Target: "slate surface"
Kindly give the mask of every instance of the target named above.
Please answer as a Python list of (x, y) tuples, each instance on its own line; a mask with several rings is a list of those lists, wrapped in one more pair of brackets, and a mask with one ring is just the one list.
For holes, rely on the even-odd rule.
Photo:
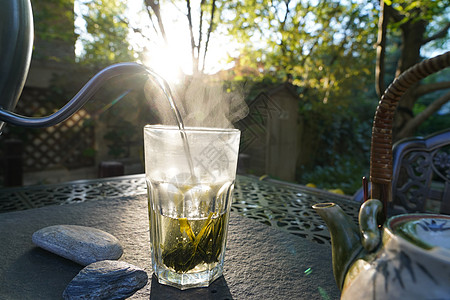
[(129, 299), (318, 299), (339, 299), (339, 292), (333, 278), (331, 263), (331, 248), (327, 245), (320, 245), (241, 216), (232, 213), (230, 221), (224, 271), (224, 275), (213, 283), (209, 288), (204, 288), (181, 291), (171, 287), (160, 285), (152, 274), (149, 241), (147, 203), (145, 195), (59, 206), (50, 206), (36, 209), (0, 214), (0, 299), (61, 299), (64, 289), (74, 276), (81, 270), (82, 266), (48, 252), (33, 245), (31, 235), (37, 230), (50, 225), (67, 224), (90, 226), (109, 232), (118, 238), (124, 247), (124, 254), (120, 259), (146, 270), (150, 279), (147, 285)]

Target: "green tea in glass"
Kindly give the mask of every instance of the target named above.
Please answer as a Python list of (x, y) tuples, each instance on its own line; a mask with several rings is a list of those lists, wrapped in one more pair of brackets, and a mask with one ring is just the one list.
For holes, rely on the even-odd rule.
[(240, 130), (195, 127), (187, 128), (181, 133), (178, 127), (149, 125), (144, 128), (145, 162), (146, 179), (148, 190), (151, 249), (153, 270), (160, 283), (169, 285), (182, 289), (198, 287), (205, 287), (222, 275), (225, 253), (229, 215), (231, 206), (237, 164)]

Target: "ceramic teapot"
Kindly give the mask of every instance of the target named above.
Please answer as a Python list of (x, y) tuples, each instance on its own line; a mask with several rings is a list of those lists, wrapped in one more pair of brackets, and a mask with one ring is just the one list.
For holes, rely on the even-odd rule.
[(394, 216), (388, 219), (383, 227), (379, 226), (377, 220), (382, 210), (382, 203), (378, 200), (372, 199), (365, 202), (361, 207), (359, 214), (359, 228), (343, 211), (339, 206), (333, 203), (323, 203), (312, 206), (326, 223), (331, 235), (332, 247), (332, 260), (334, 276), (341, 291), (341, 299), (437, 299), (450, 299), (450, 216), (437, 214), (406, 214)]

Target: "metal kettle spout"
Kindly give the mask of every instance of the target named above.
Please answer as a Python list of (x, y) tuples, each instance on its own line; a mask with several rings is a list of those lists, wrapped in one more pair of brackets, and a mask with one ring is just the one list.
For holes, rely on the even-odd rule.
[(76, 112), (109, 80), (115, 77), (123, 75), (146, 75), (153, 79), (169, 100), (172, 109), (175, 111), (177, 118), (180, 118), (179, 113), (173, 103), (172, 97), (169, 84), (160, 76), (150, 69), (140, 64), (132, 62), (127, 63), (120, 63), (109, 66), (102, 70), (89, 80), (77, 94), (63, 107), (51, 115), (43, 117), (28, 117), (19, 115), (0, 107), (0, 120), (7, 123), (18, 126), (27, 127), (39, 128), (52, 126), (64, 121)]
[(79, 92), (64, 106), (56, 112), (51, 115), (43, 117), (28, 117), (19, 115), (0, 107), (0, 121), (2, 121), (13, 125), (25, 127), (32, 127), (36, 128), (53, 126), (67, 119), (77, 111), (102, 87), (104, 83), (110, 79), (120, 75), (148, 74), (150, 71), (142, 65), (135, 63), (121, 63), (112, 65), (102, 70), (89, 80)]

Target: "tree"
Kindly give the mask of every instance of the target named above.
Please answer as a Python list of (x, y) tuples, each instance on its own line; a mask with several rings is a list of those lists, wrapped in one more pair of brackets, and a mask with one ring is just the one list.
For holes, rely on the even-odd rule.
[(373, 79), (371, 66), (375, 58), (371, 47), (375, 43), (376, 25), (373, 5), (369, 2), (363, 5), (357, 1), (318, 0), (313, 3), (312, 1), (276, 0), (268, 2), (261, 0), (256, 1), (242, 0), (228, 2), (227, 9), (232, 12), (227, 20), (231, 34), (244, 43), (245, 57), (238, 58), (246, 61), (239, 64), (247, 67), (251, 66), (262, 75), (270, 75), (280, 80), (291, 80), (296, 85), (302, 88), (302, 96), (309, 101), (313, 100), (319, 103), (334, 103), (350, 105), (358, 98), (354, 91), (366, 92), (363, 87)]
[(302, 138), (307, 142), (299, 155), (297, 180), (302, 183), (313, 182), (322, 188), (330, 188), (343, 187), (343, 177), (346, 184), (346, 192), (351, 193), (360, 186), (361, 179), (367, 169), (370, 140), (370, 128), (376, 103), (376, 96), (373, 90), (375, 55), (374, 46), (376, 41), (377, 25), (377, 7), (370, 1), (348, 1), (326, 0), (311, 1), (291, 0), (266, 1), (260, 0), (228, 1), (222, 20), (227, 24), (230, 33), (243, 44), (240, 57), (235, 58), (235, 66), (232, 71), (242, 79), (251, 82), (256, 79), (266, 83), (289, 81), (295, 85), (300, 95), (298, 112), (301, 120), (299, 127), (303, 127)]
[[(169, 4), (166, 1), (165, 5), (174, 5), (181, 14), (186, 17), (187, 32), (190, 37), (190, 44), (192, 63), (192, 74), (204, 73), (208, 50), (212, 37), (212, 33), (216, 30), (220, 16), (223, 1), (217, 0), (204, 0), (196, 1), (186, 0), (184, 1), (174, 1)], [(151, 21), (155, 32), (162, 37), (163, 41), (167, 46), (170, 38), (167, 34), (163, 19), (162, 12), (161, 1), (151, 0), (144, 0), (144, 5)], [(184, 9), (182, 6), (184, 3)], [(136, 31), (140, 31), (138, 28)]]
[(136, 60), (137, 54), (130, 45), (128, 40), (129, 32), (128, 24), (129, 22), (125, 15), (126, 6), (122, 1), (116, 0), (85, 0), (81, 9), (81, 13), (83, 18), (86, 23), (86, 33), (81, 36), (81, 41), (84, 49), (81, 53), (80, 62), (90, 65), (96, 65), (96, 67), (104, 67), (113, 63)]
[(77, 37), (74, 31), (74, 0), (32, 0), (34, 24), (34, 39), (33, 60), (61, 63), (71, 63), (74, 59), (74, 47)]
[[(401, 46), (395, 74), (397, 76), (410, 67), (422, 60), (422, 50), (428, 45), (432, 43), (440, 47), (448, 34), (450, 26), (450, 2), (446, 0), (437, 1), (421, 0), (405, 0), (401, 1), (381, 0), (380, 20), (378, 30), (377, 58), (376, 73), (376, 88), (379, 98), (385, 88), (385, 75), (386, 53), (389, 37), (400, 35)], [(395, 140), (413, 135), (416, 129), (428, 118), (450, 100), (450, 90), (439, 97), (423, 111), (416, 115), (413, 114), (413, 108), (420, 96), (436, 91), (450, 89), (450, 81), (437, 83), (419, 84), (406, 93), (401, 99), (396, 113), (393, 131)]]

